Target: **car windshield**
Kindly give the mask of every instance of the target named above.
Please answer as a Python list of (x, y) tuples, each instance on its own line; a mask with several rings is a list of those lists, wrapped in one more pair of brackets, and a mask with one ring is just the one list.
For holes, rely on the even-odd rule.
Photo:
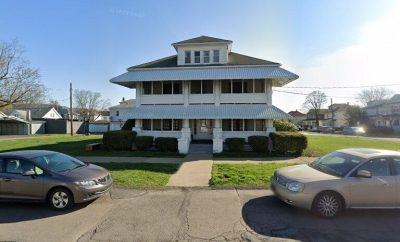
[(55, 172), (64, 172), (75, 169), (81, 167), (85, 166), (87, 165), (83, 162), (79, 160), (69, 156), (58, 153), (52, 153), (54, 154), (50, 154), (37, 157), (33, 159), (37, 165), (45, 169)]
[(364, 161), (364, 159), (359, 157), (354, 156), (340, 152), (334, 152), (326, 155), (318, 159), (310, 164), (311, 167), (325, 173), (336, 176), (340, 177), (344, 177), (347, 173), (360, 163)]

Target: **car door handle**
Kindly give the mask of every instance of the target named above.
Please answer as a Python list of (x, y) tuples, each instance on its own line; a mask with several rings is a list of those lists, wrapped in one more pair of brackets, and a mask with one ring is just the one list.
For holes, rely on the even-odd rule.
[(7, 182), (11, 181), (13, 179), (9, 178), (3, 178), (0, 180)]

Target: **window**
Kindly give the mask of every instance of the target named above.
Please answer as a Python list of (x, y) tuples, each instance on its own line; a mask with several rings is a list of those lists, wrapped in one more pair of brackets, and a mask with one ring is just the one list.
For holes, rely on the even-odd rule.
[(256, 131), (264, 131), (264, 126), (265, 128), (264, 121), (264, 120), (257, 119), (256, 121), (255, 119), (255, 125)]
[(151, 130), (160, 131), (161, 129), (161, 120), (157, 119), (153, 120), (153, 129)]
[(182, 128), (182, 120), (176, 119), (174, 120), (173, 121), (173, 130), (181, 130)]
[(242, 80), (232, 80), (232, 93), (242, 93)]
[(203, 63), (209, 63), (210, 61), (210, 51), (204, 51), (203, 54)]
[(222, 130), (225, 131), (231, 131), (231, 119), (223, 119), (222, 122)]
[(143, 82), (143, 94), (147, 95), (152, 94), (152, 82)]
[(164, 81), (163, 84), (163, 94), (172, 94), (172, 81)]
[(195, 81), (191, 81), (191, 94), (201, 94), (201, 80), (193, 80)]
[(21, 174), (27, 171), (34, 171), (34, 165), (28, 161), (15, 159), (8, 159), (10, 160), (6, 160), (5, 167), (5, 171), (6, 173), (17, 174)]
[(119, 114), (119, 110), (116, 110), (116, 115), (118, 118)]
[[(392, 159), (394, 168), (395, 170), (396, 175), (400, 175), (400, 157), (393, 157)], [(0, 161), (1, 163), (1, 159)]]
[(231, 80), (221, 80), (221, 92), (224, 93), (231, 93)]
[(162, 122), (162, 129), (166, 131), (171, 131), (172, 129), (172, 119), (163, 119)]
[(245, 79), (247, 80), (243, 80), (243, 93), (253, 93), (253, 80), (251, 79)]
[(246, 120), (248, 119), (244, 120), (245, 127), (245, 131), (254, 131), (254, 120)]
[(220, 61), (219, 54), (219, 50), (213, 50), (213, 62), (215, 63), (219, 63)]
[(389, 162), (387, 158), (379, 158), (375, 159), (368, 161), (361, 166), (358, 170), (365, 170), (370, 171), (372, 176), (390, 176), (390, 171)]
[(191, 63), (191, 51), (185, 51), (185, 64), (187, 64)]
[(158, 81), (154, 82), (153, 83), (153, 94), (162, 94), (162, 82)]
[(200, 51), (195, 51), (194, 54), (194, 62), (196, 63), (200, 63)]
[(174, 81), (173, 84), (173, 94), (182, 94), (182, 81)]
[(208, 94), (213, 93), (213, 80), (202, 80), (202, 93), (204, 94)]
[(258, 80), (254, 80), (254, 90), (255, 88), (254, 92), (257, 93), (264, 93), (265, 91), (265, 86), (264, 88), (265, 81), (262, 79), (256, 79)]
[(149, 119), (143, 119), (142, 122), (142, 129), (145, 130), (151, 130), (151, 120)]
[(241, 119), (233, 119), (233, 131), (243, 131), (243, 120)]

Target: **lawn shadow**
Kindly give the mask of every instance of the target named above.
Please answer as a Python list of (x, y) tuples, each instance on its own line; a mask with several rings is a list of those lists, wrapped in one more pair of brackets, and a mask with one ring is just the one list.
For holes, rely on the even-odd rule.
[(110, 171), (114, 171), (135, 170), (139, 170), (169, 174), (174, 174), (179, 168), (181, 164), (177, 163), (138, 163), (118, 162), (111, 162), (107, 163), (92, 163), (105, 168)]
[(248, 226), (257, 233), (261, 235), (289, 239), (296, 239), (302, 241), (380, 241), (394, 240), (394, 236), (393, 232), (397, 230), (397, 225), (400, 224), (400, 210), (351, 210), (345, 212), (333, 219), (325, 219), (318, 217), (309, 211), (293, 207), (281, 201), (274, 196), (266, 196), (252, 199), (245, 203), (242, 209), (242, 215), (243, 219)]
[(9, 223), (14, 223), (34, 220), (41, 219), (69, 214), (85, 208), (92, 203), (92, 201), (84, 203), (75, 204), (72, 208), (64, 211), (56, 211), (51, 209), (46, 203), (34, 202), (26, 202), (4, 201), (0, 201), (0, 224)]

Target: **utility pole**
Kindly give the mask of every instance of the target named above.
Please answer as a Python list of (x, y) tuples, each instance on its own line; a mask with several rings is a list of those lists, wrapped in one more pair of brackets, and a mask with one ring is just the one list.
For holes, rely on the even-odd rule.
[(70, 133), (72, 137), (74, 135), (73, 128), (73, 114), (72, 99), (72, 83), (70, 83)]
[(331, 100), (331, 107), (330, 105), (331, 109), (331, 114), (332, 122), (331, 123), (333, 129), (334, 126), (334, 110), (332, 104), (333, 106), (333, 102), (331, 97), (330, 102)]

